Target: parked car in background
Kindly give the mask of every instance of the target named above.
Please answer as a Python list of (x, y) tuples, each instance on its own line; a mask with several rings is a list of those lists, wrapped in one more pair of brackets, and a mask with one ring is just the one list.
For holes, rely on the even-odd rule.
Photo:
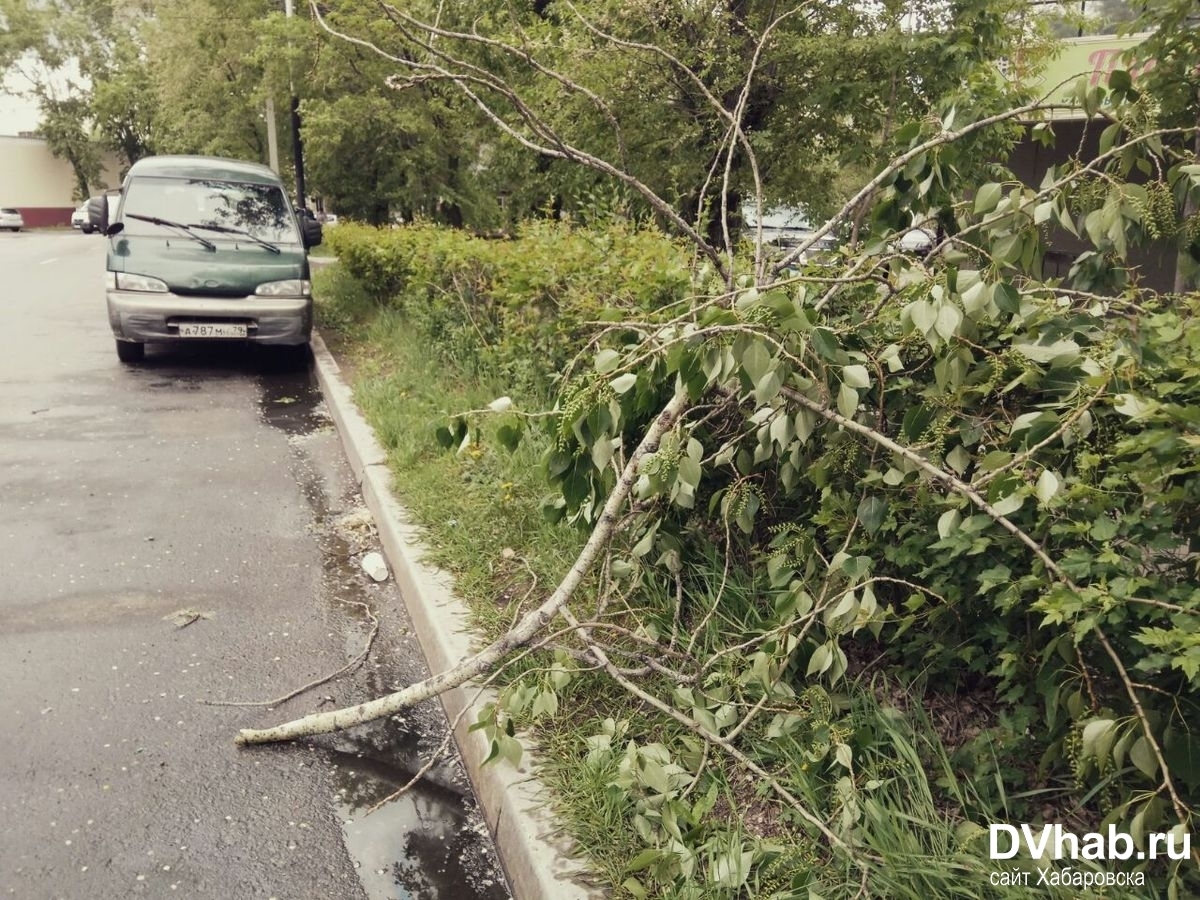
[(924, 255), (933, 247), (936, 241), (936, 235), (931, 229), (919, 227), (907, 230), (895, 243), (894, 247), (901, 252), (919, 255)]
[(16, 232), (20, 231), (24, 226), (24, 221), (22, 216), (18, 209), (6, 207), (0, 207), (0, 229), (6, 229)]
[(88, 216), (88, 205), (86, 201), (73, 212), (71, 219), (71, 224), (73, 228), (79, 229), (85, 234), (89, 234), (96, 230), (90, 223)]
[(234, 340), (289, 347), (305, 352), (311, 334), (313, 305), (307, 249), (321, 243), (322, 227), (316, 220), (291, 205), (278, 175), (265, 166), (228, 159), (186, 156), (145, 157), (132, 166), (118, 195), (93, 197), (88, 203), (89, 223), (110, 238), (106, 262), (108, 315), (120, 361), (132, 364), (143, 357), (145, 343)]
[[(801, 210), (794, 207), (780, 207), (764, 210), (761, 219), (761, 232), (763, 243), (787, 252), (810, 240), (816, 230)], [(760, 220), (753, 205), (748, 203), (742, 207), (745, 236), (753, 241), (758, 237)], [(805, 260), (811, 259), (823, 253), (828, 253), (837, 247), (837, 238), (831, 234), (826, 234), (814, 242), (803, 255)]]

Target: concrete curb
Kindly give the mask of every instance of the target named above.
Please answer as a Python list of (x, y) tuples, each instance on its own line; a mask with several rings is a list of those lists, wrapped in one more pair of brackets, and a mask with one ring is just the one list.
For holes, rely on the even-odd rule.
[[(465, 604), (455, 596), (449, 576), (422, 563), (425, 550), (420, 532), (393, 496), (386, 454), (355, 404), (338, 365), (318, 333), (313, 332), (312, 347), (318, 381), (340, 435), (353, 472), (376, 523), (385, 554), (396, 577), (431, 672), (442, 672), (474, 650)], [(469, 731), (476, 710), (496, 697), (493, 691), (468, 686), (443, 693), (440, 700), (451, 723), (468, 707), (455, 729), (456, 742), (480, 803), (516, 900), (599, 900), (605, 893), (580, 881), (587, 869), (570, 855), (571, 844), (545, 804), (545, 789), (530, 772), (527, 752), (519, 769), (503, 764), (482, 765), (491, 747), (481, 731)]]

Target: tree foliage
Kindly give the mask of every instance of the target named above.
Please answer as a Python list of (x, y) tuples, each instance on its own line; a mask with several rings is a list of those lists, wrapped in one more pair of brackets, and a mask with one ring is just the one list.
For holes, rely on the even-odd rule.
[(100, 183), (102, 165), (100, 156), (101, 146), (94, 138), (89, 127), (87, 102), (78, 96), (61, 99), (46, 97), (41, 102), (42, 119), (39, 131), (46, 141), (51, 153), (69, 163), (75, 179), (74, 197), (79, 200), (86, 199), (91, 193), (92, 186)]
[[(869, 812), (881, 781), (854, 761), (879, 750), (879, 729), (861, 729), (820, 704), (866, 668), (958, 696), (983, 695), (995, 714), (984, 735), (960, 748), (955, 761), (979, 787), (974, 796), (955, 795), (963, 854), (986, 822), (1052, 810), (1090, 829), (1111, 823), (1136, 835), (1191, 828), (1200, 782), (1194, 723), (1200, 689), (1196, 525), (1200, 332), (1195, 327), (1196, 297), (1155, 297), (1128, 266), (1130, 249), (1179, 224), (1174, 198), (1196, 195), (1200, 171), (1184, 148), (1192, 132), (1160, 125), (1124, 70), (1107, 87), (1079, 84), (1073, 104), (1105, 125), (1095, 159), (1069, 159), (1031, 187), (983, 159), (1021, 134), (1054, 141), (1044, 102), (1004, 106), (998, 94), (960, 92), (890, 134), (892, 154), (819, 230), (829, 232), (865, 208), (860, 242), (809, 263), (801, 246), (780, 257), (711, 237), (625, 165), (616, 138), (604, 154), (550, 109), (531, 106), (529, 87), (496, 73), (533, 68), (602, 118), (613, 107), (581, 82), (557, 79), (522, 54), (531, 42), (491, 44), (484, 37), (399, 17), (425, 51), (455, 66), (445, 71), (410, 56), (392, 60), (414, 74), (457, 86), (509, 139), (613, 178), (696, 244), (690, 302), (637, 313), (616, 307), (568, 372), (547, 425), (545, 467), (555, 491), (545, 511), (584, 526), (590, 539), (570, 578), (594, 564), (600, 584), (584, 597), (561, 589), (499, 642), (437, 683), (477, 673), (561, 614), (569, 631), (555, 647), (685, 728), (685, 736), (647, 745), (625, 740), (620, 721), (590, 742), (589, 761), (617, 766), (645, 847), (628, 864), (627, 892), (698, 896), (704, 878), (733, 890), (768, 872), (773, 851), (749, 840), (700, 858), (703, 805), (684, 802), (684, 785), (704, 788), (706, 752), (722, 752), (759, 779), (797, 833), (818, 844), (820, 864), (798, 864), (790, 887), (825, 892), (851, 872), (880, 887), (917, 875), (883, 849), (878, 814)], [(568, 665), (553, 678), (520, 678), (480, 720), (501, 756), (515, 755), (510, 719), (554, 710), (575, 676)], [(709, 158), (741, 154), (746, 171), (762, 171), (739, 104), (708, 103), (731, 121)], [(1049, 226), (1077, 235), (1085, 245), (1065, 278), (1045, 278), (1042, 263)], [(1179, 897), (1195, 889), (1194, 859), (1140, 864), (1155, 887)], [(897, 236), (923, 217), (938, 221), (938, 246), (917, 256), (897, 249)], [(444, 443), (462, 448), (474, 440), (469, 420), (448, 422)], [(446, 50), (432, 38), (459, 41), (495, 65)], [(726, 208), (736, 182), (720, 174), (714, 208)], [(349, 256), (383, 263), (378, 246)], [(415, 264), (399, 265), (399, 287)]]

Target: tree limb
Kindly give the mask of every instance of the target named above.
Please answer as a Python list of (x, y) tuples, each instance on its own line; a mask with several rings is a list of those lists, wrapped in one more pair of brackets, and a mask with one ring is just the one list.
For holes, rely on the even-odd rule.
[(642, 460), (656, 450), (663, 435), (671, 428), (689, 404), (686, 391), (680, 389), (654, 419), (628, 461), (587, 541), (570, 569), (551, 595), (538, 607), (527, 614), (509, 631), (486, 648), (445, 671), (389, 695), (351, 707), (311, 715), (267, 729), (245, 729), (239, 732), (235, 743), (242, 745), (284, 741), (336, 731), (387, 716), (459, 686), (492, 670), (512, 651), (532, 641), (569, 601), (610, 539), (620, 510), (634, 487)]

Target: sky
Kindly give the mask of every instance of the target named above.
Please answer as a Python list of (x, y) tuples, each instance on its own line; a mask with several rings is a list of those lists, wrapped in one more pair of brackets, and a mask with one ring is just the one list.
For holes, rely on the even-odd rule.
[(14, 136), (24, 131), (34, 131), (39, 123), (39, 115), (36, 103), (20, 99), (0, 92), (0, 136)]
[(17, 91), (29, 88), (29, 82), (21, 73), (21, 68), (19, 64), (11, 69), (0, 82), (0, 136), (14, 136), (23, 131), (31, 131), (37, 128), (40, 118), (37, 101), (27, 100), (17, 96)]
[(18, 94), (30, 91), (35, 79), (44, 84), (48, 84), (51, 90), (59, 95), (70, 89), (69, 85), (81, 81), (77, 66), (72, 62), (58, 70), (47, 73), (43, 70), (39, 70), (38, 65), (32, 57), (26, 56), (17, 62), (0, 82), (0, 136), (15, 136), (22, 132), (35, 131), (41, 121), (37, 101), (21, 98)]

